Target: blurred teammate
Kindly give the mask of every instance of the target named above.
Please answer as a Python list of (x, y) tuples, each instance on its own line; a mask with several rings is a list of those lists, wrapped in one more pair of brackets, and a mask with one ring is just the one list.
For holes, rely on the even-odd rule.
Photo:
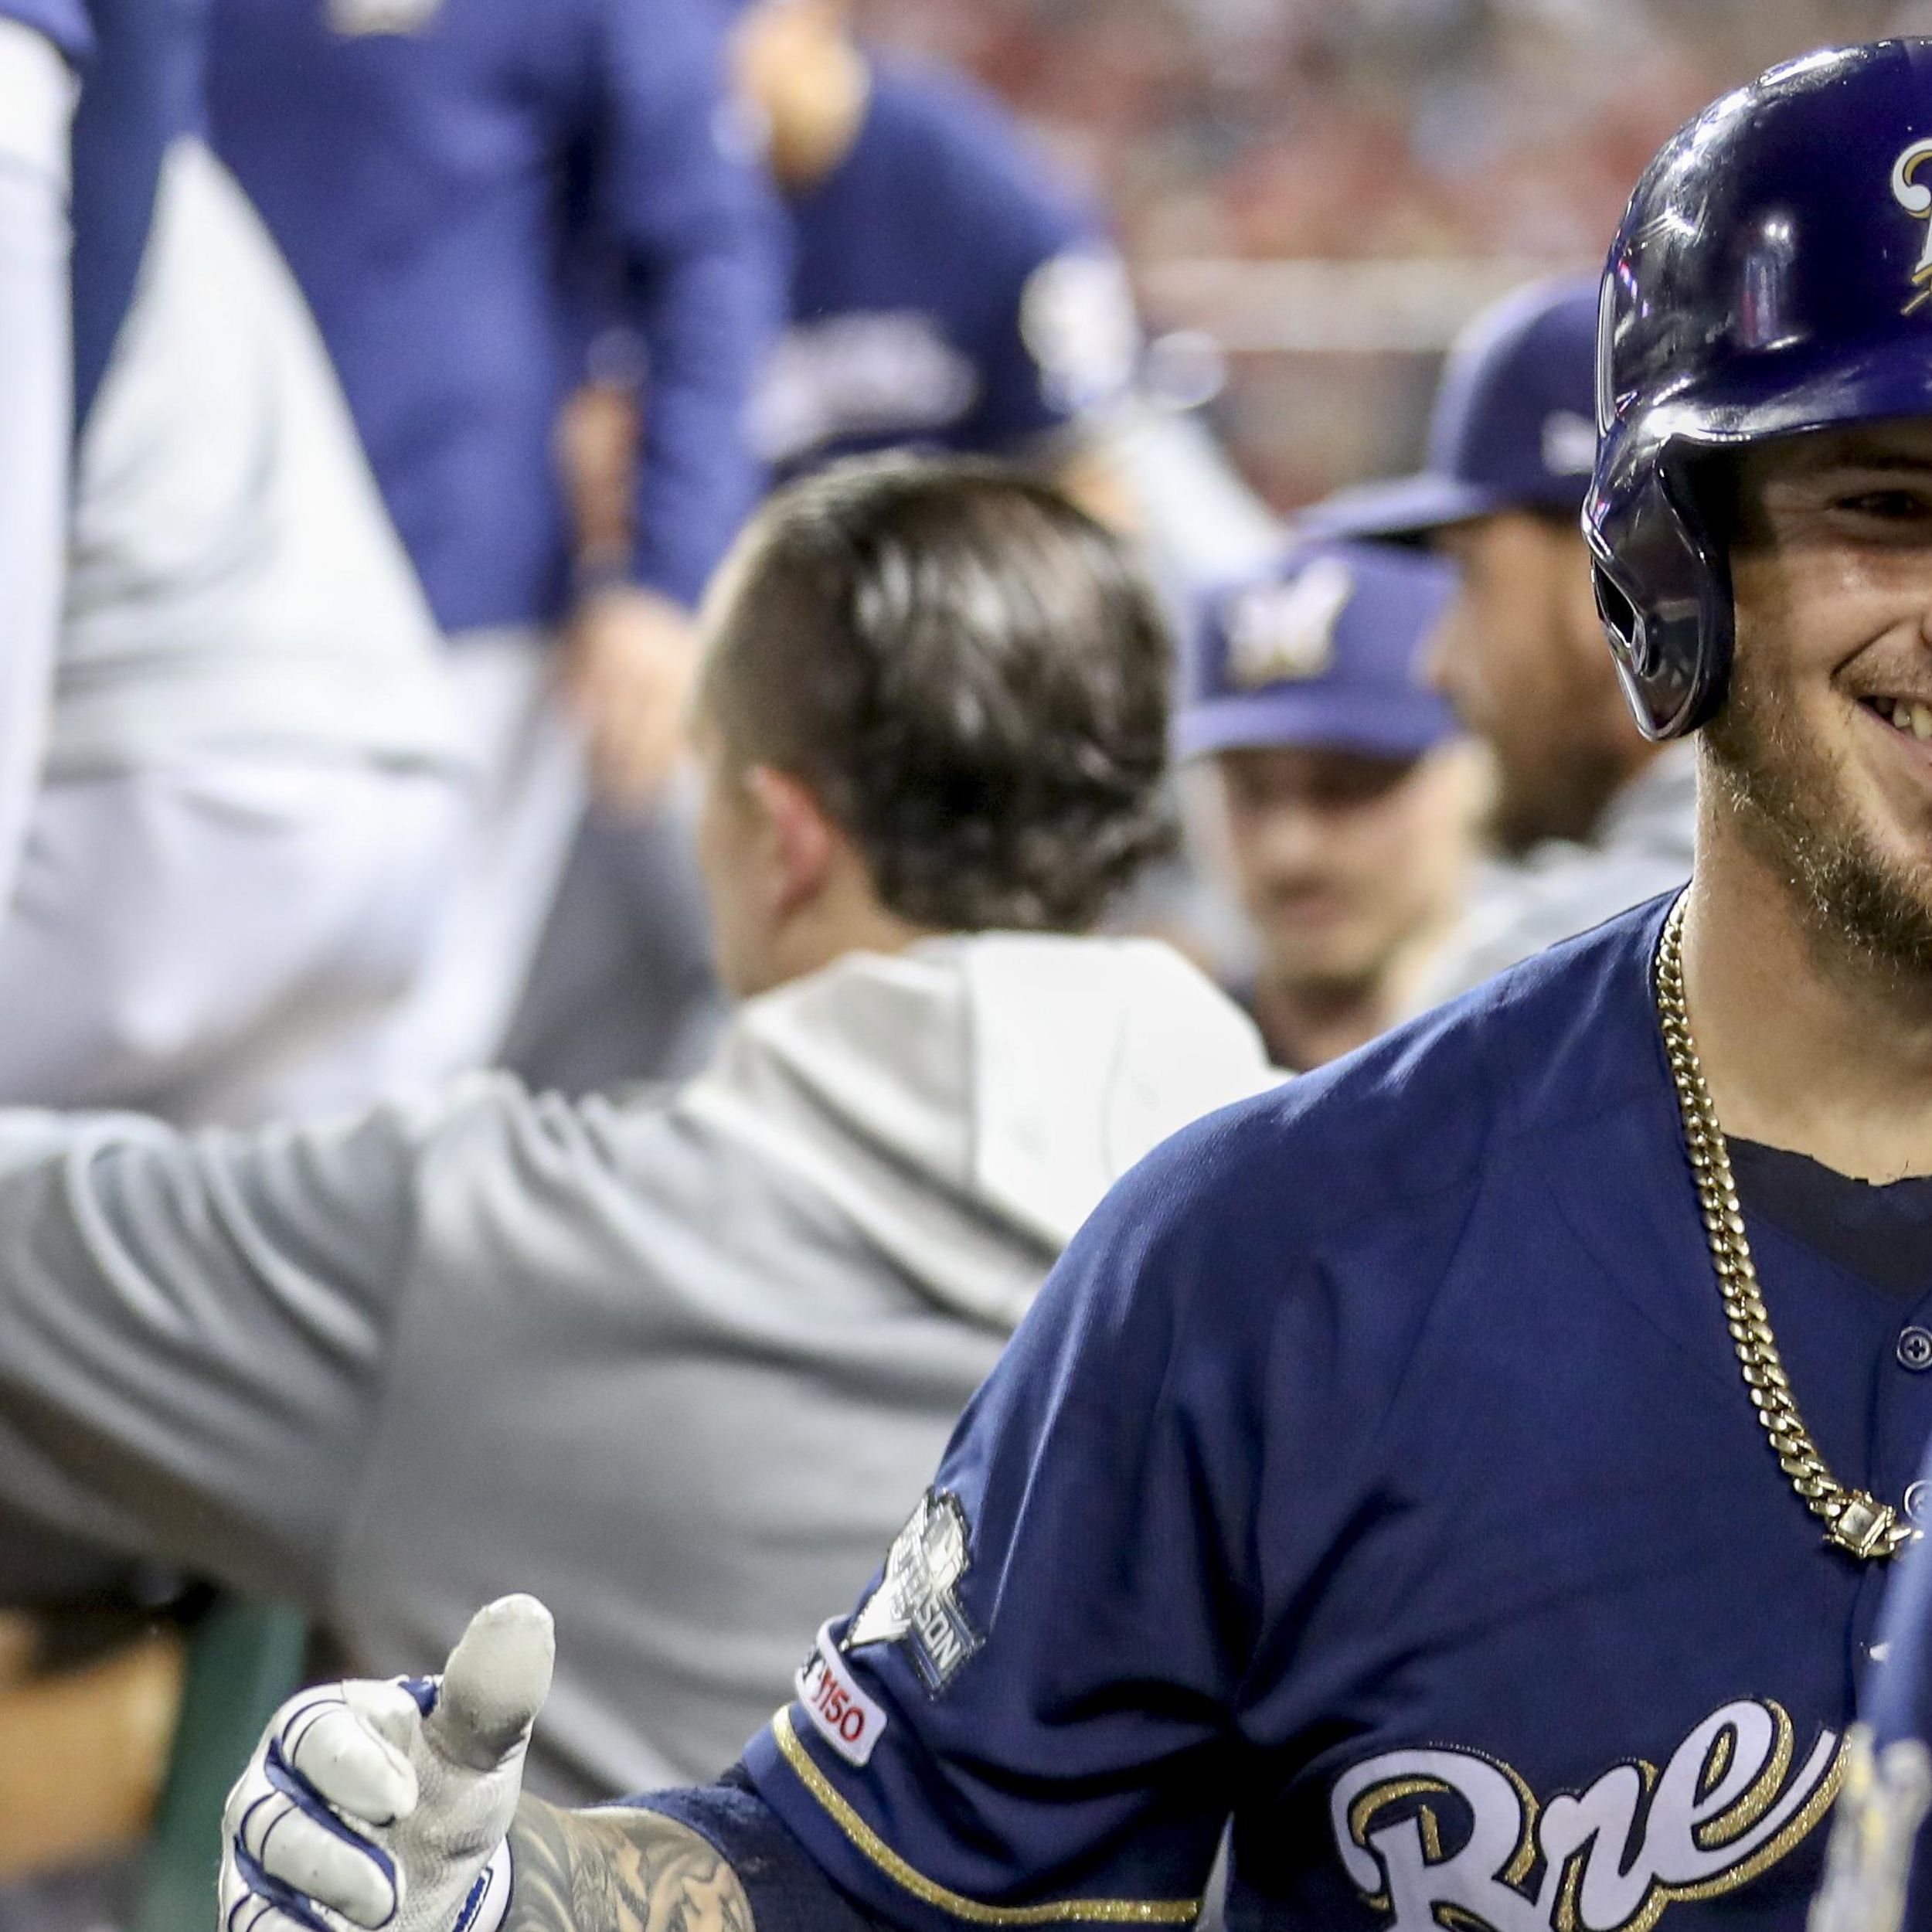
[[(1111, 460), (1110, 434), (1131, 384), (1140, 340), (1124, 269), (1100, 226), (1002, 106), (961, 78), (883, 60), (854, 40), (846, 0), (755, 0), (739, 17), (732, 45), (739, 96), (754, 114), (788, 216), (789, 321), (758, 383), (750, 420), (757, 452), (784, 478), (855, 453), (906, 448), (1008, 457), (1059, 479), (1090, 507), (1125, 520), (1131, 495)], [(718, 1018), (706, 995), (700, 921), (681, 917), (677, 855), (621, 804), (594, 807), (573, 852), (506, 1046), (505, 1062), (536, 1086), (585, 1092), (621, 1078), (685, 1070)], [(627, 397), (604, 394), (580, 426), (603, 490), (589, 492), (590, 543), (607, 554), (625, 540)]]
[[(13, 883), (0, 938), (0, 1097), (16, 1103), (142, 1104), (183, 1117), (247, 1117), (314, 1066), (345, 1056), (406, 983), (425, 943), (421, 904), (446, 857), (461, 777), (430, 619), (372, 486), (326, 358), (285, 270), (249, 208), (198, 139), (205, 10), (96, 0), (97, 49), (73, 129), (73, 333), (80, 420), (70, 549), (53, 659), (22, 634), (20, 661), (39, 667), (38, 690), (21, 689), (0, 791), (37, 782), (18, 855), (0, 853)], [(69, 348), (42, 334), (34, 379), (65, 398)], [(61, 522), (57, 497), (22, 529)], [(7, 465), (32, 455), (32, 441), (5, 447)]]
[[(9, 896), (31, 808), (37, 793), (62, 592), (73, 432), (70, 192), (71, 121), (79, 70), (94, 47), (91, 27), (80, 0), (0, 0), (0, 904)], [(75, 1735), (82, 1719), (46, 1685), (46, 1631), (41, 1621), (0, 1604), (0, 1767), (12, 1766), (73, 1821), (56, 1843), (0, 1767), (0, 1925), (29, 1927), (55, 1923), (44, 1893), (49, 1868), (100, 1850), (119, 1834), (101, 1825), (123, 1777), (141, 1788), (156, 1767), (124, 1749), (112, 1772), (84, 1768), (49, 1779), (44, 1751), (22, 1748), (48, 1733)], [(48, 1602), (94, 1586), (117, 1566), (66, 1540), (26, 1536), (11, 1521), (0, 1528), (15, 1545), (22, 1583)], [(107, 1888), (96, 1869), (86, 1881), (63, 1873), (62, 1891), (87, 1891), (80, 1910), (94, 1913)], [(42, 1883), (29, 1893), (18, 1881), (31, 1872)], [(165, 1671), (155, 1701), (166, 1707)]]
[(1455, 587), (1454, 572), (1430, 558), (1388, 546), (1315, 545), (1288, 553), (1264, 578), (1223, 591), (1210, 600), (1191, 668), (1189, 701), (1176, 722), (1179, 755), (1211, 760), (1221, 797), (1226, 858), (1255, 937), (1258, 959), (1247, 998), (1277, 1065), (1306, 1070), (1362, 1045), (1413, 1009), (1413, 989), (1460, 914), (1472, 858), (1481, 774), (1444, 702), (1423, 683), (1423, 654)]
[(857, 451), (910, 446), (1033, 457), (1077, 482), (1097, 454), (1090, 438), (1100, 412), (1121, 402), (1134, 374), (1140, 338), (1123, 267), (1094, 217), (1058, 179), (1005, 111), (959, 77), (908, 68), (861, 47), (852, 36), (849, 0), (753, 0), (737, 24), (733, 48), (739, 87), (766, 124), (767, 158), (789, 208), (794, 246), (789, 325), (760, 387), (754, 420), (760, 451), (782, 475)]
[(799, 1642), (876, 1559), (1063, 1242), (1113, 1179), (1174, 1127), (1271, 1080), (1253, 1028), (1185, 963), (1152, 943), (1073, 937), (1163, 842), (1168, 655), (1158, 611), (1110, 538), (1053, 493), (996, 472), (892, 466), (825, 476), (770, 507), (740, 554), (711, 621), (699, 731), (706, 784), (699, 836), (728, 983), (748, 1002), (703, 1075), (665, 1104), (534, 1101), (510, 1080), (479, 1078), (420, 1107), (192, 1141), (140, 1120), (0, 1115), (0, 1502), (308, 1607), (379, 1668), (438, 1663), (478, 1598), (524, 1576), (554, 1593), (576, 1642), (543, 1757), (548, 1789), (575, 1794), (716, 1773), (787, 1689)]
[[(284, 1078), (348, 1046), (406, 983), (423, 939), (418, 906), (443, 860), (461, 779), (430, 617), (373, 487), (314, 327), (259, 223), (198, 141), (204, 9), (143, 0), (94, 0), (90, 7), (0, 7), (0, 1094), (13, 1101), (141, 1104), (185, 1117), (247, 1116), (267, 1104)], [(124, 1590), (124, 1560), (30, 1534), (12, 1519), (0, 1526), (9, 1582), (37, 1605), (0, 1692), (0, 1869), (90, 1861), (29, 1892), (0, 1893), (0, 1923), (97, 1925), (122, 1901), (135, 1875), (94, 1855), (127, 1852), (157, 1789), (179, 1665), (157, 1629), (160, 1579)], [(87, 85), (68, 137), (73, 86), (59, 54), (78, 57)], [(33, 46), (26, 26), (46, 28), (58, 46)]]
[(577, 1815), (515, 1798), (522, 1728), (543, 1696), (549, 1632), (526, 1604), (488, 1614), (440, 1694), (368, 1685), (318, 1695), (281, 1723), (232, 1803), (222, 1908), (240, 1927), (315, 1898), (400, 1932), (495, 1921), (519, 1932), (610, 1928), (1186, 1923), (1231, 1813), (1230, 1923), (1332, 1928), (1732, 1928), (1791, 1932), (1802, 1923), (1845, 1755), (1851, 1696), (1932, 1415), (1932, 1348), (1893, 1270), (1891, 1182), (1932, 1171), (1932, 753), (1912, 726), (1932, 697), (1932, 398), (1924, 355), (1932, 42), (1810, 55), (1721, 101), (1669, 141), (1635, 191), (1606, 278), (1603, 440), (1588, 506), (1600, 595), (1641, 729), (1659, 738), (1700, 728), (1697, 872), (1686, 895), (1638, 907), (1343, 1061), (1191, 1129), (1135, 1170), (1067, 1250), (853, 1617), (823, 1631), (784, 1709), (721, 1785)]
[(1446, 366), (1431, 426), (1429, 467), (1418, 476), (1347, 493), (1316, 514), (1318, 526), (1367, 536), (1426, 538), (1460, 567), (1461, 590), (1439, 634), (1433, 674), (1467, 724), (1491, 747), (1498, 782), (1492, 831), (1512, 866), (1486, 873), (1464, 923), (1420, 989), (1426, 1003), (1454, 995), (1529, 954), (1683, 881), (1691, 869), (1695, 774), (1691, 753), (1649, 744), (1633, 726), (1602, 639), (1578, 518), (1594, 451), (1594, 361), (1597, 308), (1594, 282), (1538, 284), (1508, 298), (1472, 322)]
[[(444, 629), (483, 781), (436, 951), (410, 1005), (365, 1072), (376, 1083), (407, 1083), (478, 1062), (499, 1042), (583, 802), (577, 737), (553, 699), (561, 672), (604, 792), (634, 802), (659, 791), (674, 758), (694, 649), (688, 612), (757, 492), (760, 473), (743, 434), (746, 403), (782, 308), (775, 220), (749, 164), (730, 151), (711, 0), (577, 0), (539, 6), (515, 0), (216, 0), (210, 93), (213, 137), (285, 249), (328, 341), (383, 491)], [(579, 580), (553, 444), (580, 348), (569, 271), (591, 230), (619, 253), (626, 312), (648, 354), (650, 387), (631, 541), (622, 556)]]

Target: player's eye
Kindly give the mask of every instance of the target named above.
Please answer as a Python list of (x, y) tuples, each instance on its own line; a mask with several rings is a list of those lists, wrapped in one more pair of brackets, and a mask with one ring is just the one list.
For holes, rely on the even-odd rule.
[(1835, 498), (1834, 509), (1869, 522), (1886, 525), (1908, 525), (1932, 519), (1932, 489), (1902, 485), (1850, 492)]

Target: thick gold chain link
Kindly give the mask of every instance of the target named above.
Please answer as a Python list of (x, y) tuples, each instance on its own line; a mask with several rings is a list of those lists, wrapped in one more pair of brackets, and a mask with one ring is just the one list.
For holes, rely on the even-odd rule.
[(1848, 1490), (1833, 1477), (1801, 1417), (1775, 1341), (1747, 1239), (1728, 1151), (1694, 1045), (1684, 992), (1682, 937), (1685, 902), (1681, 897), (1667, 919), (1657, 956), (1656, 1002), (1665, 1049), (1675, 1084), (1710, 1253), (1744, 1383), (1781, 1468), (1808, 1509), (1827, 1526), (1827, 1543), (1863, 1559), (1888, 1558), (1917, 1535), (1892, 1506), (1866, 1492)]

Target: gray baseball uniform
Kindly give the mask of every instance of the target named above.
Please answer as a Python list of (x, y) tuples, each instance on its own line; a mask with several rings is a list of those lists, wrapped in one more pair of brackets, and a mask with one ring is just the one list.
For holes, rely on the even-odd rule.
[(815, 1627), (851, 1600), (917, 1499), (955, 1421), (1064, 1243), (1114, 1179), (1171, 1130), (1270, 1080), (1253, 1027), (1189, 965), (1152, 942), (992, 936), (925, 942), (893, 958), (861, 954), (747, 1006), (705, 1073), (667, 1100), (532, 1098), (507, 1077), (476, 1076), (437, 1100), (318, 1124), (192, 1135), (129, 1117), (0, 1114), (0, 1505), (299, 1603), (334, 1624), (376, 1672), (434, 1668), (478, 1603), (514, 1587), (536, 1590), (558, 1614), (562, 1665), (535, 1757), (538, 1788), (573, 1799), (715, 1774), (781, 1700)]

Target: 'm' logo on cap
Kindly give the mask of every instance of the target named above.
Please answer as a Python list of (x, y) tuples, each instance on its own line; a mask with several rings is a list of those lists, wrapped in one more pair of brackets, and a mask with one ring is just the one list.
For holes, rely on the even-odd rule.
[(1236, 601), (1229, 626), (1228, 675), (1233, 684), (1248, 690), (1276, 682), (1310, 679), (1326, 672), (1334, 662), (1335, 629), (1355, 587), (1351, 570), (1337, 559), (1317, 560), (1287, 585), (1261, 587), (1247, 591)]
[(1932, 298), (1932, 188), (1915, 179), (1921, 165), (1932, 157), (1932, 140), (1920, 139), (1908, 146), (1898, 157), (1892, 172), (1891, 185), (1894, 199), (1909, 215), (1928, 223), (1927, 236), (1918, 260), (1912, 272), (1911, 280), (1917, 291), (1901, 311), (1908, 316)]
[(1597, 436), (1594, 423), (1576, 411), (1559, 409), (1544, 418), (1540, 436), (1541, 460), (1545, 471), (1554, 476), (1590, 475), (1594, 468)]

